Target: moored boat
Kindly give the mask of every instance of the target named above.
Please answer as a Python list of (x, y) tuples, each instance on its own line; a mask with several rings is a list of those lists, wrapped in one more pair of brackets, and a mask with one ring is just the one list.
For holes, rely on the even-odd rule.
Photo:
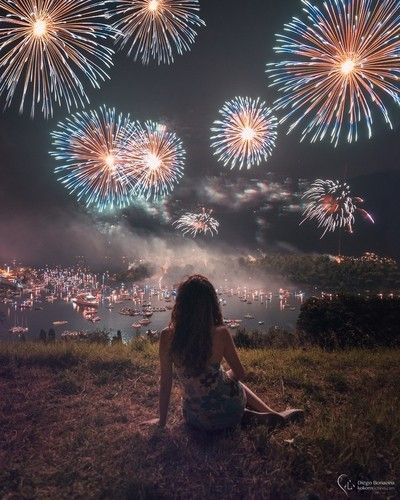
[(72, 299), (72, 302), (81, 307), (86, 307), (97, 308), (99, 307), (99, 303), (93, 295), (89, 294), (81, 294), (76, 297)]

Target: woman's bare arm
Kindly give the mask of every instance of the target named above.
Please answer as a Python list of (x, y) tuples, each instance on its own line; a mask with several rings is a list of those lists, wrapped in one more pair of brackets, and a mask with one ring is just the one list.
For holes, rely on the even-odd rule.
[(169, 330), (164, 330), (161, 334), (159, 348), (160, 370), (159, 406), (159, 412), (160, 416), (159, 421), (159, 425), (163, 428), (166, 424), (169, 404), (172, 385), (172, 362), (169, 354), (170, 340), (170, 334)]
[(226, 373), (230, 378), (234, 378), (238, 380), (242, 380), (245, 376), (245, 371), (241, 362), (238, 355), (233, 339), (231, 334), (227, 328), (223, 328), (224, 342), (224, 357), (231, 369)]

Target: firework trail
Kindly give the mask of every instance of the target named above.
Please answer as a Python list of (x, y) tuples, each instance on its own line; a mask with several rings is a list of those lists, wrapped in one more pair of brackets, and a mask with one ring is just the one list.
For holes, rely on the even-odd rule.
[(309, 135), (311, 142), (323, 140), (326, 135), (330, 135), (330, 140), (336, 147), (343, 133), (343, 128), (347, 128), (347, 142), (358, 141), (360, 126), (368, 128), (368, 136), (372, 137), (373, 113), (379, 110), (388, 126), (392, 126), (385, 100), (400, 104), (399, 87), (400, 65), (400, 1), (394, 0), (326, 0), (319, 9), (307, 0), (302, 0), (308, 19), (308, 23), (294, 17), (285, 27), (286, 35), (277, 35), (278, 46), (274, 48), (277, 54), (288, 54), (292, 59), (268, 65), (267, 72), (282, 95), (275, 103), (275, 110), (288, 110), (281, 122), (290, 120), (289, 133), (301, 123), (307, 122), (302, 132), (302, 141)]
[(87, 207), (94, 207), (101, 212), (118, 208), (124, 208), (130, 204), (135, 193), (132, 180), (129, 176), (129, 153), (127, 149), (127, 145), (133, 132), (133, 125), (128, 116), (124, 118), (121, 114), (117, 115), (114, 109), (109, 109), (104, 106), (98, 111), (79, 112), (67, 118), (64, 123), (59, 123), (57, 128), (52, 134), (54, 150), (49, 154), (63, 163), (54, 170), (59, 176), (58, 180), (66, 187), (71, 194), (75, 194), (79, 200), (84, 200)]
[(371, 222), (374, 223), (372, 216), (366, 211), (358, 206), (365, 201), (358, 197), (352, 197), (349, 185), (336, 180), (325, 180), (317, 179), (304, 194), (303, 198), (306, 202), (306, 207), (303, 213), (303, 219), (300, 224), (302, 224), (306, 221), (316, 220), (318, 224), (318, 228), (324, 229), (321, 239), (325, 236), (327, 232), (333, 232), (340, 228), (344, 228), (352, 234), (355, 221), (355, 214), (358, 212)]
[(112, 28), (105, 23), (106, 12), (105, 1), (75, 0), (0, 0), (0, 94), (6, 95), (6, 106), (10, 106), (17, 94), (21, 94), (20, 112), (22, 113), (28, 96), (31, 101), (31, 116), (34, 116), (35, 108), (40, 106), (42, 114), (47, 118), (53, 115), (53, 103), (60, 105), (64, 102), (69, 110), (89, 102), (81, 79), (82, 75), (94, 88), (99, 88), (100, 82), (108, 78), (106, 70), (112, 65), (113, 50), (103, 45), (114, 37)]
[(129, 147), (130, 167), (130, 176), (135, 180), (134, 185), (138, 194), (147, 200), (151, 199), (156, 200), (170, 194), (183, 175), (186, 154), (181, 141), (173, 132), (168, 131), (166, 126), (155, 122), (147, 121), (142, 126), (139, 122), (135, 124), (135, 131), (131, 138)]
[(155, 60), (159, 65), (163, 63), (174, 63), (174, 51), (181, 55), (185, 52), (190, 50), (190, 45), (193, 44), (197, 35), (196, 28), (206, 25), (198, 14), (200, 9), (198, 0), (135, 0), (118, 0), (115, 13), (119, 17), (114, 25), (117, 32), (117, 37), (120, 47), (129, 46), (128, 55), (135, 51), (135, 60), (140, 58), (145, 65), (149, 64), (150, 60)]
[(272, 153), (277, 136), (277, 129), (278, 121), (266, 104), (258, 99), (238, 97), (225, 103), (219, 112), (223, 119), (215, 121), (211, 130), (214, 134), (211, 138), (214, 154), (225, 166), (230, 165), (232, 170), (238, 163), (240, 170), (244, 165), (248, 169), (255, 165), (259, 165), (262, 161), (266, 161)]
[(160, 291), (162, 287), (162, 283), (168, 271), (171, 264), (171, 261), (170, 257), (167, 257), (165, 261), (164, 265), (161, 266), (161, 275), (158, 282), (158, 287)]
[(206, 209), (204, 207), (200, 213), (191, 213), (189, 212), (180, 217), (178, 220), (173, 223), (177, 228), (181, 230), (184, 236), (189, 235), (194, 238), (198, 235), (201, 234), (214, 236), (214, 234), (218, 234), (219, 222), (211, 216), (212, 214), (212, 210)]

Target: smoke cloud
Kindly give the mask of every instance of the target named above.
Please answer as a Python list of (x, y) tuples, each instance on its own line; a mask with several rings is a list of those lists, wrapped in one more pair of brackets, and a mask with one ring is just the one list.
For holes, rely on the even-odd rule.
[(187, 276), (199, 273), (207, 276), (220, 286), (236, 286), (240, 283), (255, 287), (265, 287), (267, 282), (272, 285), (272, 278), (265, 276), (250, 276), (240, 263), (240, 256), (248, 256), (249, 250), (244, 246), (232, 247), (216, 239), (194, 240), (184, 238), (170, 228), (169, 224), (157, 224), (159, 234), (151, 233), (148, 228), (149, 219), (156, 217), (160, 223), (158, 214), (141, 212), (141, 220), (137, 221), (137, 227), (133, 228), (131, 224), (132, 213), (127, 216), (101, 216), (92, 214), (61, 211), (54, 210), (47, 216), (32, 213), (16, 214), (9, 220), (4, 217), (0, 218), (0, 263), (10, 262), (14, 257), (20, 262), (31, 265), (72, 265), (83, 257), (92, 269), (100, 271), (108, 269), (124, 276), (172, 285), (178, 283)]

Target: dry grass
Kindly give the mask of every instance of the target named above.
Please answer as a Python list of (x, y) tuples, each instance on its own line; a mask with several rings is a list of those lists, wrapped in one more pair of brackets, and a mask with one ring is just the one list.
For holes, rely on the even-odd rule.
[(0, 497), (9, 498), (215, 498), (339, 498), (341, 494), (335, 482), (339, 474), (382, 480), (399, 478), (400, 421), (399, 382), (400, 377), (399, 352), (386, 350), (327, 353), (320, 350), (243, 350), (240, 355), (249, 371), (248, 383), (278, 410), (289, 406), (304, 407), (307, 413), (305, 423), (269, 433), (264, 426), (212, 436), (190, 433), (182, 423), (179, 406), (179, 390), (174, 387), (169, 427), (164, 433), (139, 424), (157, 414), (157, 346), (145, 342), (132, 345), (103, 346), (80, 344), (0, 344)]

